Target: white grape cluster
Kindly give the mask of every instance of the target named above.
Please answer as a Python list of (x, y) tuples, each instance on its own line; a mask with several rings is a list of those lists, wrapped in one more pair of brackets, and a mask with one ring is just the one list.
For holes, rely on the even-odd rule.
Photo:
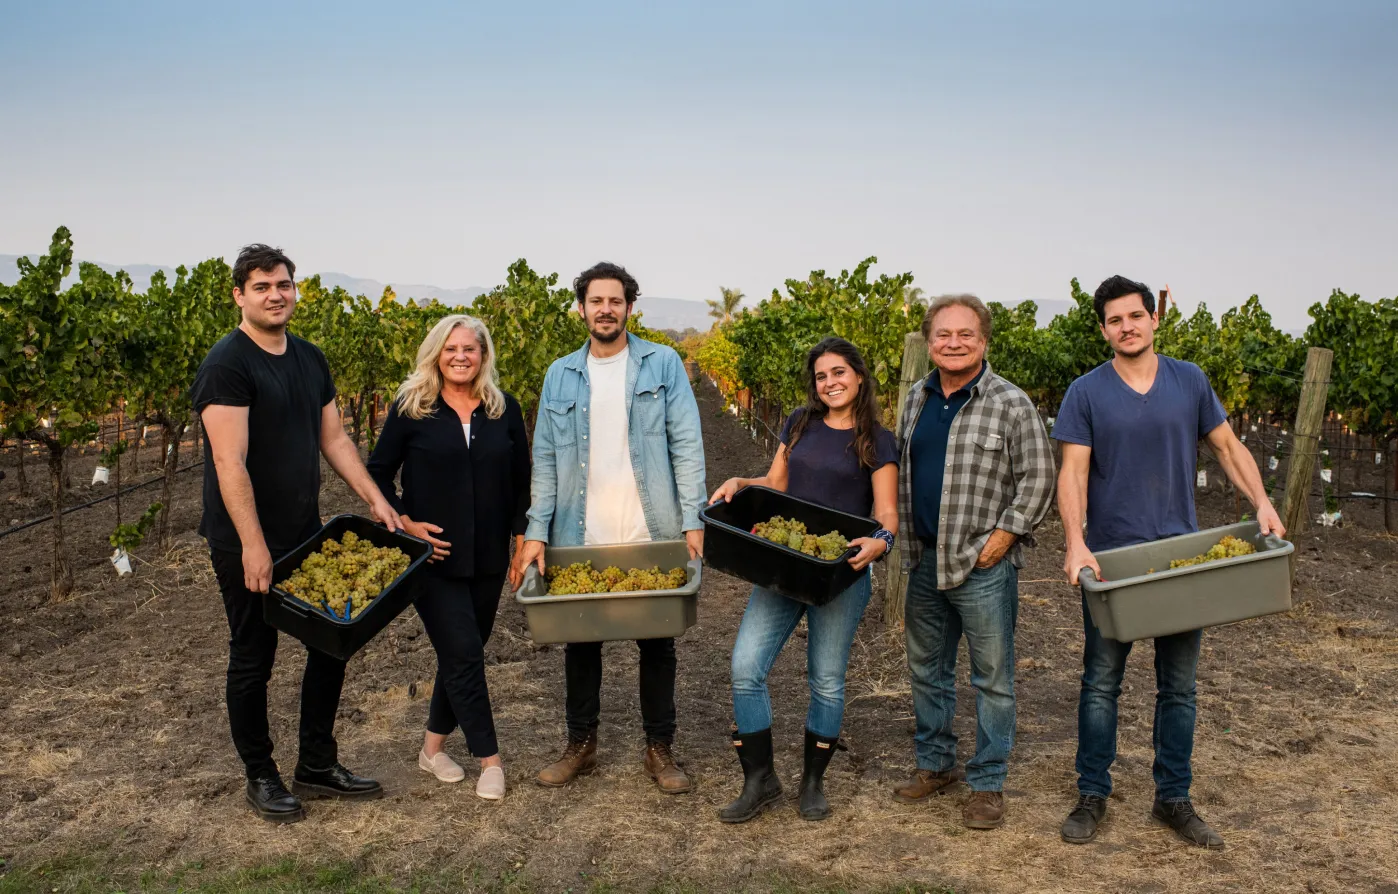
[(277, 585), (280, 590), (302, 601), (327, 611), (338, 619), (345, 619), (347, 605), (351, 620), (360, 615), (377, 596), (409, 566), (410, 558), (397, 547), (379, 547), (351, 531), (345, 533), (340, 541), (327, 540), (317, 552), (311, 553), (291, 576)]
[(799, 552), (828, 561), (838, 559), (849, 546), (848, 540), (838, 531), (816, 536), (808, 533), (805, 524), (799, 521), (778, 516), (774, 516), (766, 522), (759, 522), (752, 527), (751, 533)]
[(545, 573), (549, 595), (561, 595), (677, 589), (685, 584), (687, 575), (684, 568), (675, 568), (663, 573), (658, 566), (647, 569), (633, 569), (624, 571), (613, 565), (599, 571), (594, 570), (591, 561), (564, 566), (550, 566)]
[(1171, 560), (1170, 568), (1189, 567), (1223, 559), (1253, 554), (1256, 550), (1252, 544), (1239, 538), (1230, 535), (1224, 537), (1205, 553), (1191, 558)]

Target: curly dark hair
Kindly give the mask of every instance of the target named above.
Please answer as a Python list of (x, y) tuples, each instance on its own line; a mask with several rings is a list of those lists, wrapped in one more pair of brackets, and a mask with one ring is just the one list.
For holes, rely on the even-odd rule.
[(270, 273), (274, 272), (278, 266), (285, 265), (290, 276), (294, 279), (296, 266), (283, 252), (280, 248), (274, 248), (265, 244), (255, 243), (242, 247), (232, 269), (233, 284), (235, 288), (241, 291), (254, 270)]
[(582, 273), (572, 282), (578, 304), (584, 303), (588, 288), (592, 282), (600, 280), (617, 280), (622, 284), (627, 305), (629, 306), (639, 297), (639, 285), (635, 278), (622, 266), (605, 261), (596, 264)]
[(1139, 292), (1146, 312), (1154, 314), (1156, 304), (1154, 294), (1149, 286), (1117, 274), (1101, 282), (1094, 294), (1094, 308), (1100, 323), (1105, 324), (1105, 305), (1112, 300)]
[(795, 447), (811, 420), (825, 418), (829, 409), (820, 398), (815, 379), (815, 364), (825, 354), (837, 354), (861, 380), (853, 409), (854, 425), (854, 438), (853, 447), (862, 467), (873, 470), (876, 460), (876, 438), (881, 427), (878, 418), (875, 384), (859, 351), (853, 344), (842, 338), (831, 336), (822, 340), (808, 352), (806, 364), (807, 403), (793, 420), (787, 447), (788, 453)]

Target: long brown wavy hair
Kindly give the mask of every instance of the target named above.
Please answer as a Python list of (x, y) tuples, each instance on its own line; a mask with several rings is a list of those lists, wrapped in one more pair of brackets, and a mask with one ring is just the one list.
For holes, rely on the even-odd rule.
[(815, 364), (825, 354), (837, 354), (861, 380), (853, 408), (854, 428), (854, 440), (852, 445), (862, 467), (873, 469), (876, 461), (875, 441), (880, 428), (877, 411), (876, 386), (858, 349), (847, 340), (832, 335), (819, 342), (808, 352), (806, 364), (807, 404), (793, 422), (787, 447), (788, 453), (795, 447), (812, 419), (824, 419), (830, 410), (820, 398), (815, 379)]

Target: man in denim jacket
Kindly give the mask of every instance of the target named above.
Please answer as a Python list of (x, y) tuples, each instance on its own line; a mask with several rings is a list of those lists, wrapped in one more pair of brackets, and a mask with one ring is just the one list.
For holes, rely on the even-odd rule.
[[(532, 499), (524, 545), (516, 562), (521, 570), (533, 562), (544, 572), (544, 545), (568, 546), (686, 539), (691, 559), (702, 555), (703, 529), (698, 513), (705, 502), (705, 468), (698, 408), (681, 360), (674, 350), (626, 333), (626, 322), (639, 290), (636, 280), (622, 267), (603, 262), (583, 272), (573, 284), (590, 339), (578, 351), (551, 364), (543, 384), (533, 443)], [(640, 702), (647, 745), (643, 766), (663, 792), (689, 792), (692, 783), (670, 753), (676, 726), (674, 696), (677, 663), (673, 638), (640, 641)], [(539, 772), (538, 782), (560, 787), (595, 769), (602, 671), (601, 642), (567, 644), (565, 655), (567, 745), (560, 759)]]

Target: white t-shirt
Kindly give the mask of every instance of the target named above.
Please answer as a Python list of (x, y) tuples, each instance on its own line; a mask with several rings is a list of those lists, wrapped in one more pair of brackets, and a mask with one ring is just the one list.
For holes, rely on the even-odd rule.
[(462, 425), (466, 442), (469, 450), (470, 442), (470, 423), (463, 423)]
[(591, 404), (587, 409), (589, 444), (586, 454), (587, 489), (584, 544), (591, 545), (650, 541), (650, 537), (637, 487), (629, 450), (626, 392), (629, 352), (629, 346), (611, 358), (598, 358), (589, 353), (587, 361), (590, 384)]

